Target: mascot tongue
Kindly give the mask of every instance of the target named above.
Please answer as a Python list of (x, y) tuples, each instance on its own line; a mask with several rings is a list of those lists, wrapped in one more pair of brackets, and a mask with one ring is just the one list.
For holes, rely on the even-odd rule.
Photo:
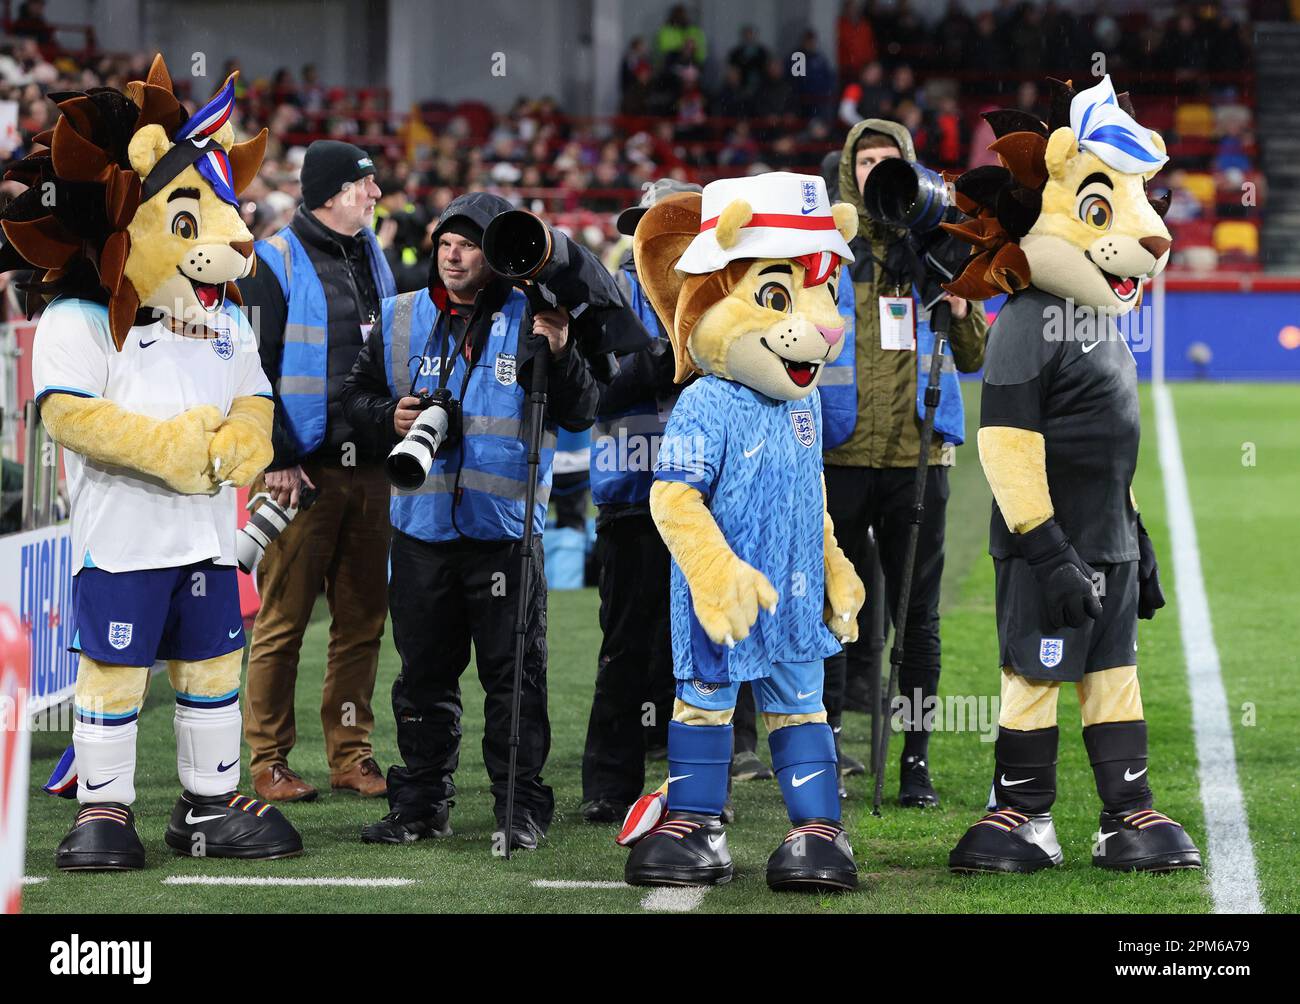
[(207, 310), (213, 310), (220, 302), (219, 291), (217, 285), (207, 284), (196, 284), (194, 286), (196, 296), (203, 307)]

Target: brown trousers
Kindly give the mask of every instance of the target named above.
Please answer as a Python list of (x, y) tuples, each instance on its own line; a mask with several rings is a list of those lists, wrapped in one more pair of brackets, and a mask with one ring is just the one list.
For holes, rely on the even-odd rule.
[(245, 691), (245, 737), (251, 749), (250, 772), (255, 776), (276, 763), (285, 764), (296, 739), (294, 698), (300, 648), (314, 606), (323, 584), (332, 619), (321, 704), (321, 719), (331, 776), (341, 774), (372, 754), (370, 738), (374, 723), (372, 703), (380, 647), (387, 613), (387, 561), (391, 530), (389, 519), (390, 490), (381, 464), (341, 468), (308, 463), (303, 468), (320, 492), (315, 504), (300, 513), (264, 554), (256, 571), (261, 605), (255, 621)]

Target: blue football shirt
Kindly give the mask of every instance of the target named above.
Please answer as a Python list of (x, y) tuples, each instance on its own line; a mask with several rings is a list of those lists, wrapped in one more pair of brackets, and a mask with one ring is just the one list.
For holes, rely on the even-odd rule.
[(684, 482), (700, 491), (728, 544), (741, 559), (764, 573), (780, 595), (775, 615), (762, 610), (748, 637), (733, 649), (711, 642), (693, 614), (686, 579), (674, 560), (672, 570), (671, 621), (675, 677), (720, 683), (767, 678), (776, 662), (808, 662), (838, 653), (840, 645), (823, 623), (824, 589), (821, 407), (818, 392), (798, 401), (776, 401), (740, 384), (709, 375), (698, 380), (682, 392), (668, 422), (654, 473), (657, 480)]

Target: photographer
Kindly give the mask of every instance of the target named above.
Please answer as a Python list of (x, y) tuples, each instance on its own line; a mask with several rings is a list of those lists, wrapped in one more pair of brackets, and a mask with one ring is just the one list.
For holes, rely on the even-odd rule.
[[(885, 580), (889, 611), (896, 611), (908, 541), (922, 421), (918, 406), (918, 369), (930, 370), (923, 342), (930, 329), (913, 294), (916, 257), (907, 233), (871, 220), (863, 207), (862, 188), (870, 172), (886, 158), (916, 159), (911, 136), (902, 124), (869, 118), (851, 128), (840, 156), (839, 196), (858, 207), (860, 232), (850, 246), (856, 258), (849, 268), (852, 283), (841, 283), (841, 310), (853, 309), (856, 336), (824, 376), (821, 387), (826, 444), (825, 469), (829, 511), (846, 554), (858, 565), (868, 553), (867, 533), (873, 528)], [(939, 804), (927, 769), (929, 733), (924, 727), (923, 703), (937, 694), (940, 666), (939, 597), (943, 565), (948, 475), (954, 452), (947, 444), (960, 443), (965, 433), (957, 371), (973, 372), (982, 366), (988, 323), (981, 305), (950, 296), (953, 322), (949, 333), (953, 366), (943, 363), (941, 402), (929, 451), (924, 506), (908, 606), (899, 691), (909, 709), (900, 772), (899, 801), (903, 806), (922, 807)], [(838, 724), (846, 677), (870, 664), (868, 607), (859, 614), (860, 640), (826, 662), (827, 705), (833, 727)], [(873, 581), (870, 567), (856, 567), (864, 581)]]
[(340, 401), (342, 386), (377, 319), (381, 300), (395, 293), (392, 274), (369, 225), (379, 193), (370, 156), (353, 144), (323, 140), (308, 147), (301, 171), (303, 202), (286, 228), (256, 244), (258, 268), (238, 285), (258, 331), (260, 360), (275, 392), (274, 457), (264, 476), (265, 489), (282, 508), (299, 507), (302, 492), (320, 491), (319, 502), (303, 509), (266, 551), (256, 571), (261, 603), (255, 623), (247, 677), (245, 732), (256, 794), (267, 801), (311, 801), (319, 792), (287, 765), (296, 739), (294, 696), (300, 645), (323, 585), (331, 613), (329, 654), (320, 704), (332, 789), (376, 798), (384, 793), (383, 772), (373, 757), (371, 705), (386, 614), (382, 598), (389, 534), (382, 446), (371, 432), (347, 422)]
[[(362, 830), (364, 843), (401, 843), (448, 834), (461, 731), (460, 677), (470, 662), (471, 642), (485, 695), (483, 753), (495, 800), (498, 827), (504, 830), (516, 619), (528, 464), (527, 388), (532, 365), (548, 365), (548, 412), (534, 513), (535, 533), (541, 534), (551, 484), (556, 425), (576, 431), (592, 425), (598, 390), (582, 354), (573, 347), (568, 314), (563, 308), (532, 311), (522, 293), (488, 267), (482, 248), (484, 227), (511, 205), (493, 194), (469, 193), (450, 203), (432, 234), (436, 257), (427, 288), (384, 300), (378, 337), (372, 336), (348, 378), (343, 393), (344, 410), (353, 425), (381, 430), (390, 447), (406, 436), (427, 406), (420, 396), (444, 388), (456, 402), (446, 438), (420, 488), (393, 496), (389, 599), (395, 644), (403, 664), (391, 694), (403, 764), (388, 771), (389, 815)], [(540, 776), (550, 745), (546, 679), (546, 588), (539, 551), (533, 560), (522, 689), (515, 818), (509, 822), (511, 847), (533, 849), (551, 822), (555, 798)]]

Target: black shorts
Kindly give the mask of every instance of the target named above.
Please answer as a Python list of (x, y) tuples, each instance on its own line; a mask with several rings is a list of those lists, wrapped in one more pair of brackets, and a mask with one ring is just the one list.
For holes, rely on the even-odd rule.
[(1066, 626), (1051, 628), (1036, 577), (1025, 560), (1014, 558), (994, 559), (996, 608), (1001, 664), (1030, 679), (1080, 682), (1085, 673), (1137, 664), (1138, 562), (1093, 565), (1102, 576), (1099, 586), (1102, 609), (1101, 617), (1077, 628)]

